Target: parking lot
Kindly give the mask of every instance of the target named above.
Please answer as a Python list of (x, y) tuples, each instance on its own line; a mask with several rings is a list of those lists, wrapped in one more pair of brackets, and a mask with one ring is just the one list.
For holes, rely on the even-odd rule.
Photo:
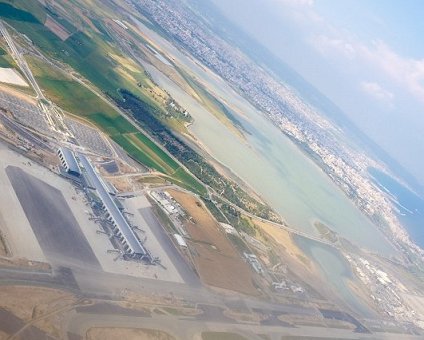
[(79, 122), (77, 120), (70, 118), (65, 118), (65, 123), (74, 136), (76, 140), (80, 145), (89, 150), (100, 155), (107, 157), (111, 157), (113, 154), (111, 149), (107, 143), (101, 135), (97, 130)]
[(5, 92), (0, 91), (0, 107), (10, 111), (17, 121), (18, 121), (23, 125), (35, 130), (41, 133), (52, 133), (47, 122), (45, 119), (45, 114), (35, 105), (20, 99)]

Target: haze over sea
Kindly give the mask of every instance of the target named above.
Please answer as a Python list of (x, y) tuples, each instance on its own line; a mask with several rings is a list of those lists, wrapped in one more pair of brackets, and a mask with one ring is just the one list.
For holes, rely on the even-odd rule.
[(424, 247), (424, 199), (419, 196), (391, 177), (380, 171), (374, 168), (369, 168), (369, 172), (378, 186), (389, 194), (399, 210), (398, 215), (401, 222), (406, 228), (412, 240), (423, 249)]

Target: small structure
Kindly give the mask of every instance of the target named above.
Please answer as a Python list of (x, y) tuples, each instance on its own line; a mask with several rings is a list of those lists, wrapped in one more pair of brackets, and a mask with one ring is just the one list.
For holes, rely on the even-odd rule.
[(256, 255), (249, 253), (243, 252), (244, 256), (249, 263), (255, 271), (257, 273), (263, 275), (264, 273), (264, 271)]
[(183, 248), (187, 248), (188, 247), (186, 242), (182, 236), (178, 234), (175, 234), (173, 235), (179, 246)]
[(81, 170), (75, 157), (74, 153), (69, 149), (65, 147), (60, 147), (57, 152), (58, 155), (61, 161), (61, 164), (68, 174), (78, 177), (81, 175)]
[(238, 235), (238, 233), (236, 229), (232, 226), (228, 224), (220, 222), (221, 227), (225, 230), (225, 232), (229, 234)]
[(128, 28), (122, 21), (115, 19), (112, 20), (121, 27), (126, 30), (128, 30)]

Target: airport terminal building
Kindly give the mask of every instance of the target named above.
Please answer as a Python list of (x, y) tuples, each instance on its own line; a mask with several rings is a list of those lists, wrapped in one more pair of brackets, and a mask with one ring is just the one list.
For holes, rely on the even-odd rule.
[(123, 247), (125, 251), (125, 257), (137, 260), (143, 260), (149, 262), (153, 261), (151, 255), (141, 242), (125, 218), (114, 200), (109, 193), (106, 185), (96, 172), (87, 158), (83, 155), (79, 153), (78, 157), (85, 171), (84, 175), (88, 177), (88, 180), (94, 188), (101, 201), (102, 207), (106, 214), (107, 219), (112, 227), (112, 231)]
[(61, 164), (67, 173), (74, 176), (79, 177), (81, 174), (81, 170), (75, 157), (75, 154), (69, 149), (65, 147), (60, 147), (57, 151), (57, 153), (61, 162)]

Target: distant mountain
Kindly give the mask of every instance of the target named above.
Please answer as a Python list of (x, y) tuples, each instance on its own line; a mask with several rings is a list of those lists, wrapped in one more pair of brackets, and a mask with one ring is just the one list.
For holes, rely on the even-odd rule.
[(279, 78), (279, 80), (287, 84), (296, 90), (306, 102), (320, 110), (325, 116), (338, 126), (360, 146), (364, 148), (370, 155), (385, 163), (393, 174), (401, 178), (410, 186), (416, 190), (418, 194), (424, 195), (424, 186), (406, 169), (380, 146), (355, 125), (341, 109), (281, 59), (277, 57), (264, 46), (250, 36), (238, 26), (233, 23), (215, 6), (211, 0), (185, 0), (190, 7), (209, 28), (209, 29), (232, 45), (236, 46), (258, 64), (269, 70)]

